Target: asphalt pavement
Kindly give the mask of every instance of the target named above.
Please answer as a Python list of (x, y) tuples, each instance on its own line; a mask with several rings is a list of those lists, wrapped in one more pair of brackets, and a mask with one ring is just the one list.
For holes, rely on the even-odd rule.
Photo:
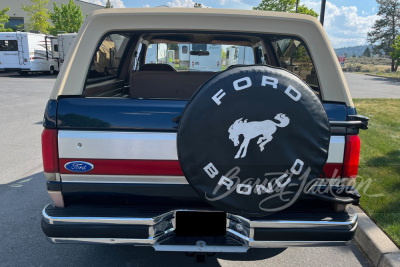
[[(56, 77), (52, 76), (39, 75), (23, 77), (16, 74), (0, 74), (0, 169), (0, 266), (111, 266), (186, 266), (194, 264), (194, 259), (181, 253), (156, 252), (150, 247), (90, 245), (60, 245), (50, 244), (46, 239), (40, 228), (41, 211), (45, 205), (51, 201), (46, 192), (45, 180), (42, 168), (41, 157), (40, 136), (42, 129), (41, 123), (45, 106)], [(207, 259), (207, 265), (214, 266), (333, 266), (370, 266), (370, 264), (354, 243), (350, 242), (348, 246), (340, 247), (296, 248), (278, 249), (254, 249), (245, 254), (230, 254), (222, 253)], [(386, 82), (378, 81), (379, 85), (374, 85), (369, 81), (371, 89), (384, 86)], [(352, 83), (353, 75), (347, 76), (348, 82)]]
[(349, 73), (345, 73), (345, 77), (349, 87), (351, 94), (352, 98), (400, 98), (400, 79), (389, 78), (374, 76), (358, 74)]

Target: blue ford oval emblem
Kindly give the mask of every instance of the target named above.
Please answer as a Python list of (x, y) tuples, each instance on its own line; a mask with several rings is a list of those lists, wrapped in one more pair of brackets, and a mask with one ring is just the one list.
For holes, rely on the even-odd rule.
[(86, 172), (90, 171), (94, 169), (94, 165), (90, 163), (82, 161), (73, 161), (65, 164), (64, 167), (68, 170), (72, 172)]

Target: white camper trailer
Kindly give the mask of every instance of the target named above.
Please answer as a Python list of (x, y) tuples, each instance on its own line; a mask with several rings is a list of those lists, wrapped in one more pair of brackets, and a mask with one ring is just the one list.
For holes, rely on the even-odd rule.
[(237, 64), (249, 65), (254, 64), (254, 52), (252, 48), (247, 46), (231, 46), (226, 48), (226, 66), (239, 65)]
[(206, 71), (220, 71), (222, 66), (221, 49), (221, 45), (207, 44), (179, 44), (179, 61), (180, 67), (187, 67), (191, 70)]
[(72, 44), (77, 34), (78, 33), (64, 33), (62, 34), (58, 34), (56, 38), (52, 38), (51, 40), (52, 48), (52, 57), (58, 60), (59, 67), (60, 69)]
[(29, 72), (49, 72), (52, 74), (59, 70), (57, 60), (52, 58), (51, 47), (51, 37), (43, 34), (39, 34), (20, 32), (5, 32), (0, 34), (0, 71), (17, 71), (21, 74), (26, 74)]
[(161, 43), (157, 44), (149, 44), (147, 49), (146, 54), (145, 62), (146, 64), (151, 63), (167, 63), (167, 44), (165, 43)]

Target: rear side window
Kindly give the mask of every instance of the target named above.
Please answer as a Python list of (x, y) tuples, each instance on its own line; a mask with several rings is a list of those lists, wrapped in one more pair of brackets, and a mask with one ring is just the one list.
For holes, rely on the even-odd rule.
[(296, 74), (302, 78), (308, 85), (316, 91), (319, 91), (319, 84), (317, 74), (313, 63), (310, 55), (304, 43), (296, 39), (292, 38), (283, 38), (272, 42), (273, 46), (280, 62), (281, 67), (286, 69)]
[(0, 40), (0, 51), (18, 51), (18, 45), (17, 40)]
[(105, 77), (115, 77), (117, 74), (123, 53), (124, 53), (128, 39), (126, 36), (119, 34), (110, 34), (105, 37), (98, 48), (93, 57), (90, 68), (88, 78), (89, 79)]

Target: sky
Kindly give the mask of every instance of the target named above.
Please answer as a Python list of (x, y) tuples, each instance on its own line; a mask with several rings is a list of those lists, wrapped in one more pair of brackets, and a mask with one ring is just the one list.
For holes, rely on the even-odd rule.
[[(367, 33), (371, 28), (377, 18), (378, 5), (375, 0), (328, 0), (326, 6), (325, 21), (324, 26), (333, 47), (337, 48), (367, 44)], [(193, 7), (195, 2), (201, 3), (203, 7), (218, 8), (243, 9), (251, 9), (259, 4), (262, 0), (149, 0), (145, 1), (133, 0), (110, 0), (114, 8), (133, 7), (156, 7), (164, 5), (171, 7)], [(300, 0), (300, 4), (305, 4), (307, 7), (312, 8), (318, 13), (320, 13), (320, 6), (321, 0)], [(105, 5), (106, 0), (83, 0), (85, 1)]]

